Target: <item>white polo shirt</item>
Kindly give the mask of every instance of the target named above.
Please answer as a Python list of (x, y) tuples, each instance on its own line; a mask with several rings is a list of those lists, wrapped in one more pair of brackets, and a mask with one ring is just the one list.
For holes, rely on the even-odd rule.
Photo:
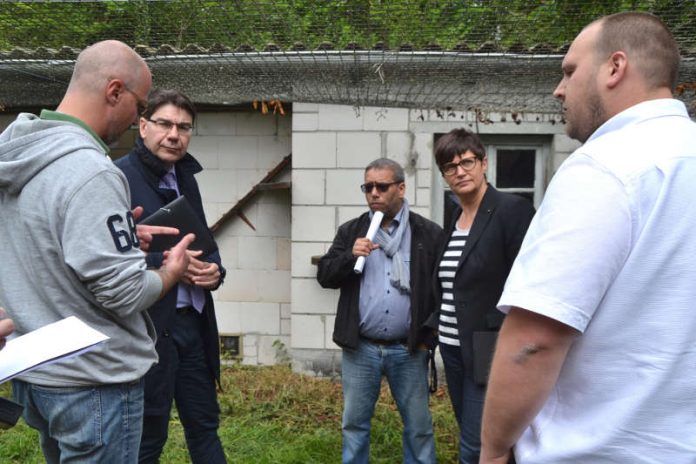
[(499, 302), (499, 309), (506, 312), (514, 305), (549, 317), (583, 332), (571, 348), (552, 393), (515, 448), (517, 463), (696, 463), (696, 125), (689, 118), (685, 107), (679, 100), (663, 99), (637, 104), (605, 122), (587, 142), (566, 160), (551, 182), (543, 202), (530, 227)]

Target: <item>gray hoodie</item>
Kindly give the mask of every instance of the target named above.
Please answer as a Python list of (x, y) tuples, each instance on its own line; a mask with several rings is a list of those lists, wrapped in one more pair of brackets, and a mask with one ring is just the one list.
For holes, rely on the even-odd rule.
[(155, 302), (161, 290), (161, 280), (154, 272), (146, 270), (144, 255), (135, 237), (127, 180), (106, 155), (103, 146), (85, 129), (71, 122), (44, 119), (23, 112), (0, 136), (0, 303), (15, 322), (17, 334), (22, 334), (72, 315), (112, 338), (92, 351), (33, 371), (20, 377), (24, 381), (40, 385), (64, 387), (129, 382), (139, 379), (158, 360), (153, 344), (154, 330), (145, 310)]

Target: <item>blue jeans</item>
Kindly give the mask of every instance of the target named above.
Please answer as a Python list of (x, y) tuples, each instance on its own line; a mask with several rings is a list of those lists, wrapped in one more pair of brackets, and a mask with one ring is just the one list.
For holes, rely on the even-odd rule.
[(139, 380), (131, 383), (94, 386), (88, 387), (48, 387), (12, 380), (14, 399), (25, 407), (23, 416), (27, 424), (39, 431), (42, 450), (47, 463), (51, 464), (86, 463), (136, 463), (142, 430), (143, 404), (143, 381)]
[(464, 464), (474, 463), (478, 464), (481, 445), (480, 437), (481, 433), (481, 424), (485, 394), (485, 387), (476, 384), (470, 372), (468, 372), (464, 364), (460, 347), (442, 344), (439, 345), (444, 366), (449, 395), (460, 430), (459, 463)]
[(344, 411), (342, 424), (343, 440), (342, 463), (368, 463), (371, 421), (379, 394), (382, 376), (386, 376), (391, 391), (403, 421), (403, 462), (407, 464), (416, 463), (436, 463), (434, 438), (428, 400), (427, 351), (421, 350), (413, 354), (409, 353), (406, 347), (400, 344), (388, 345), (380, 345), (361, 340), (357, 350), (343, 350), (342, 367), (342, 380), (344, 399)]
[(219, 406), (217, 400), (216, 385), (206, 360), (202, 335), (202, 316), (193, 310), (177, 311), (169, 336), (158, 339), (157, 348), (160, 358), (160, 363), (152, 367), (145, 378), (146, 400), (146, 410), (144, 420), (144, 428), (139, 456), (139, 464), (157, 463), (167, 440), (172, 402), (176, 402), (178, 414), (183, 427), (188, 449), (192, 464), (221, 464), (226, 462), (224, 451), (217, 433), (219, 425)]

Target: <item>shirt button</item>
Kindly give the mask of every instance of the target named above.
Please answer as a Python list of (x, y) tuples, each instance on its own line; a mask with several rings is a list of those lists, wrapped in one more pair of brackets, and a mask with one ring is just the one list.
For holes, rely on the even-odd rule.
[(389, 310), (386, 310), (387, 315), (389, 312)]

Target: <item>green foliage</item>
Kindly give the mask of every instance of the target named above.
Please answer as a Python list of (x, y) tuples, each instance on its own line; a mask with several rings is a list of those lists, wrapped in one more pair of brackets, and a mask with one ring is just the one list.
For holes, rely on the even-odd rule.
[[(235, 365), (222, 369), (222, 391), (218, 397), (221, 409), (221, 426), (219, 432), (229, 462), (245, 464), (323, 464), (340, 462), (341, 440), (342, 393), (340, 384), (331, 380), (294, 374), (287, 366), (263, 367), (249, 367)], [(372, 423), (371, 450), (371, 463), (390, 464), (400, 461), (402, 424), (396, 407), (387, 387), (383, 386)], [(441, 388), (431, 399), (438, 463), (456, 463), (458, 430), (445, 389)], [(0, 432), (0, 463), (31, 464), (43, 462), (36, 432), (21, 422), (14, 428)], [(174, 464), (191, 462), (187, 453), (182, 426), (173, 410), (168, 441), (161, 459), (163, 463)], [(6, 383), (0, 387), (0, 396), (9, 396), (9, 388)]]
[(234, 48), (245, 44), (261, 50), (270, 42), (287, 49), (298, 41), (313, 50), (326, 41), (338, 48), (354, 43), (367, 49), (382, 41), (390, 49), (408, 43), (419, 49), (433, 43), (449, 50), (461, 42), (475, 48), (485, 42), (495, 42), (503, 46), (547, 43), (556, 46), (571, 41), (582, 26), (602, 15), (631, 9), (653, 11), (664, 19), (684, 40), (692, 40), (696, 29), (696, 3), (692, 0), (337, 0), (187, 0), (157, 1), (139, 0), (121, 1), (108, 0), (87, 2), (26, 2), (8, 1), (0, 3), (0, 50), (18, 46), (33, 48), (41, 46), (56, 48), (66, 45), (79, 48), (105, 38), (120, 39), (132, 45), (143, 44), (155, 47), (165, 43), (180, 48), (192, 42), (207, 48), (219, 43)]

